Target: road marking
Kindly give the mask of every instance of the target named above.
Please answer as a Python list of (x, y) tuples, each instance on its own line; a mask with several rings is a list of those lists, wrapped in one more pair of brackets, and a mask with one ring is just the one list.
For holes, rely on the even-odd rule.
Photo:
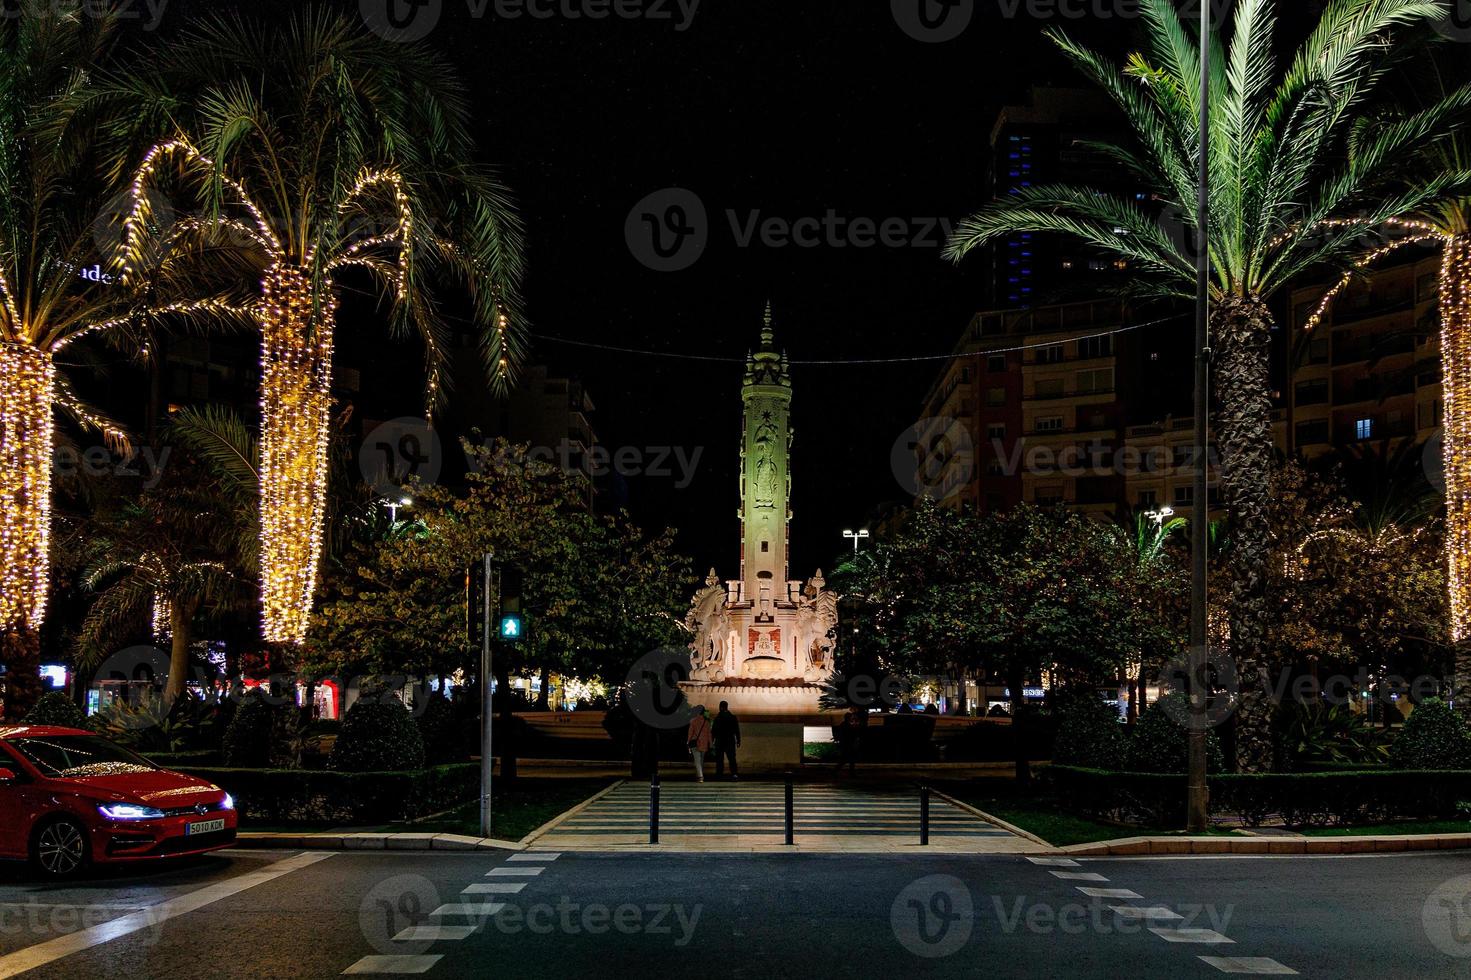
[(465, 939), (476, 931), (475, 926), (419, 925), (405, 928), (393, 937), (393, 941), (438, 941), (445, 940), (456, 941)]
[(343, 974), (421, 974), (427, 972), (441, 959), (443, 955), (370, 955), (364, 957), (345, 970)]
[(431, 917), (466, 916), (480, 918), (487, 918), (493, 916), (506, 906), (506, 903), (494, 902), (485, 903), (454, 903), (441, 905), (430, 913)]
[(76, 953), (147, 928), (156, 928), (169, 919), (194, 911), (334, 856), (331, 852), (304, 852), (273, 863), (261, 870), (240, 875), (78, 932), (59, 937), (0, 957), (0, 980), (35, 969)]
[(1053, 867), (1076, 867), (1080, 866), (1078, 861), (1069, 858), (1047, 857), (1037, 857), (1029, 856), (1025, 859), (1035, 865)]
[(1159, 926), (1150, 926), (1149, 931), (1169, 942), (1176, 943), (1211, 944), (1235, 944), (1233, 940), (1214, 930), (1202, 928), (1194, 928)]
[(514, 894), (522, 890), (526, 883), (475, 883), (462, 890), (461, 894)]
[(1139, 900), (1143, 896), (1131, 890), (1119, 888), (1098, 888), (1078, 886), (1078, 890), (1088, 897), (1099, 898), (1120, 899)]
[(1259, 975), (1297, 975), (1297, 972), (1273, 959), (1265, 957), (1219, 957), (1202, 956), (1198, 958), (1224, 973)]
[(1110, 909), (1119, 915), (1128, 918), (1142, 918), (1150, 920), (1178, 920), (1184, 917), (1165, 907), (1143, 907), (1112, 905)]
[(527, 868), (514, 868), (498, 867), (486, 872), (486, 877), (494, 877), (498, 876), (507, 877), (527, 877), (540, 875), (545, 869), (541, 867)]
[(1089, 872), (1070, 872), (1053, 870), (1048, 873), (1062, 880), (1103, 882), (1110, 880), (1101, 874)]
[(553, 861), (561, 856), (561, 852), (529, 852), (510, 856), (507, 861), (514, 862)]

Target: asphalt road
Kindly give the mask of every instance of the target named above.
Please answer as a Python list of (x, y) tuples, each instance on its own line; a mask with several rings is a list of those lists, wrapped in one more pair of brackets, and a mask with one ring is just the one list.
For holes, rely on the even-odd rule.
[(226, 851), (205, 860), (105, 875), (65, 886), (41, 885), (16, 867), (0, 868), (0, 977), (327, 977), (376, 969), (438, 977), (827, 977), (831, 976), (1168, 977), (1173, 980), (1292, 971), (1307, 977), (1471, 977), (1471, 857), (1450, 854), (1318, 857), (1096, 859), (1049, 867), (1015, 856), (702, 854), (690, 855), (568, 853), (512, 859), (500, 854)]

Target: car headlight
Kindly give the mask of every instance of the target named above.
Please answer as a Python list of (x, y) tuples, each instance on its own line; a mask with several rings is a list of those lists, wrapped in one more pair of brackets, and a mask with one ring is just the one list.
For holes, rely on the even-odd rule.
[(220, 808), (226, 810), (235, 810), (235, 802), (230, 794), (226, 793), (220, 804)]
[(126, 803), (109, 804), (99, 805), (97, 810), (105, 817), (112, 820), (138, 820), (162, 818), (166, 815), (161, 809), (141, 805)]

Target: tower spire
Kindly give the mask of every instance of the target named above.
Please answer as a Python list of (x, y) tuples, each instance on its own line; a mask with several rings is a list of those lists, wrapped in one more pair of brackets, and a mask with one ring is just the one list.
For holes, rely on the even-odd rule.
[(774, 341), (774, 331), (772, 323), (772, 308), (770, 298), (766, 303), (763, 318), (763, 326), (761, 332), (761, 346), (763, 350), (769, 350), (773, 349)]

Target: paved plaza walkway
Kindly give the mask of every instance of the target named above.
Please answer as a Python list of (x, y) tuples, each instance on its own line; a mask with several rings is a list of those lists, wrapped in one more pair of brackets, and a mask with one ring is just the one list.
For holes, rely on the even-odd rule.
[[(623, 782), (530, 840), (536, 848), (576, 850), (617, 850), (716, 851), (783, 850), (868, 852), (883, 851), (920, 851), (920, 796), (917, 788), (855, 785), (798, 785), (794, 787), (794, 845), (784, 844), (784, 785), (779, 782), (666, 782), (660, 787), (659, 845), (649, 845), (650, 790), (647, 783)], [(929, 850), (974, 853), (1032, 853), (1044, 848), (937, 796), (931, 797)]]

